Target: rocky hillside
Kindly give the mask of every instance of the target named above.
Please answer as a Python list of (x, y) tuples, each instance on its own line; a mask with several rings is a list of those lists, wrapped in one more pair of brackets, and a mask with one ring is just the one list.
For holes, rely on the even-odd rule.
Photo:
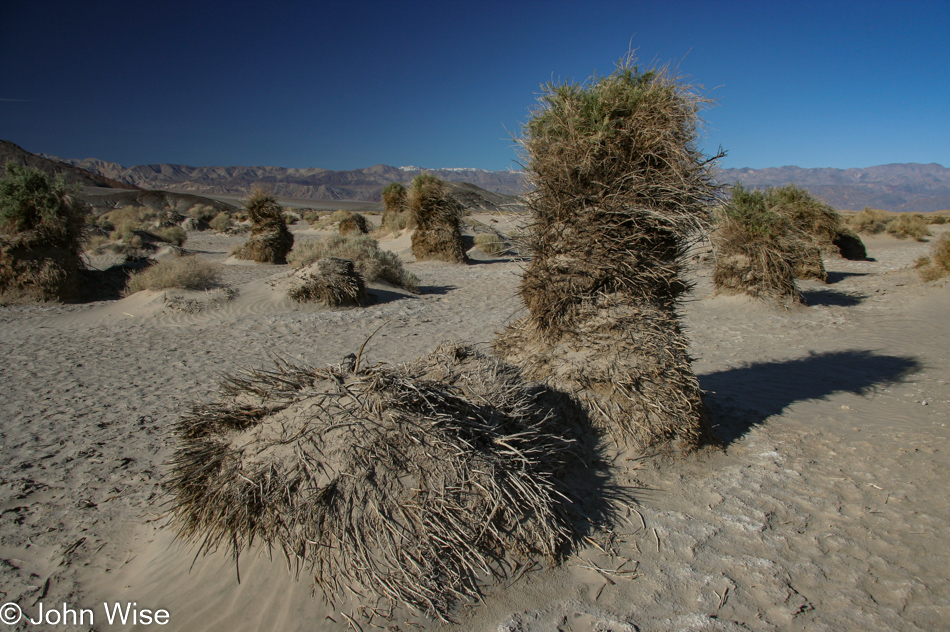
[[(391, 182), (408, 182), (424, 170), (414, 167), (394, 167), (383, 165), (348, 171), (334, 171), (316, 168), (301, 169), (274, 167), (198, 167), (164, 164), (129, 167), (94, 159), (62, 161), (110, 179), (149, 189), (171, 190), (203, 195), (223, 195), (244, 196), (254, 185), (263, 185), (279, 197), (316, 200), (344, 200), (379, 201), (381, 189)], [(859, 210), (867, 206), (894, 211), (925, 212), (950, 209), (950, 169), (937, 164), (906, 163), (849, 169), (783, 167), (759, 169), (727, 169), (718, 171), (717, 178), (727, 186), (739, 181), (750, 187), (781, 186), (792, 183), (807, 189), (836, 208), (844, 210)], [(428, 171), (445, 181), (470, 183), (488, 191), (509, 195), (519, 195), (525, 192), (524, 174), (520, 172), (471, 169), (433, 169)]]
[(37, 155), (29, 152), (11, 142), (0, 140), (0, 174), (5, 174), (5, 164), (10, 163), (29, 166), (51, 174), (65, 174), (66, 182), (84, 187), (97, 187), (115, 189), (136, 189), (140, 187), (118, 181), (98, 172), (93, 173), (71, 163)]
[[(243, 166), (223, 167), (194, 167), (182, 165), (160, 164), (129, 167), (94, 159), (64, 160), (71, 164), (114, 179), (151, 189), (163, 189), (207, 195), (229, 195), (244, 196), (253, 186), (262, 185), (278, 197), (319, 200), (350, 200), (379, 201), (382, 188), (392, 182), (407, 182), (425, 170), (413, 167), (400, 168), (383, 165), (348, 171), (337, 171), (315, 168), (247, 167)], [(468, 182), (490, 191), (510, 195), (523, 194), (522, 176), (519, 172), (490, 171), (475, 169), (425, 169), (443, 180), (457, 182)]]
[(937, 164), (904, 163), (883, 165), (859, 169), (837, 169), (827, 168), (805, 169), (797, 167), (788, 167), (757, 169), (727, 169), (720, 172), (718, 177), (721, 182), (732, 183), (739, 182), (750, 187), (781, 186), (791, 183), (806, 189), (837, 209), (846, 210), (858, 210), (868, 207), (892, 211), (923, 212), (950, 209), (950, 169)]

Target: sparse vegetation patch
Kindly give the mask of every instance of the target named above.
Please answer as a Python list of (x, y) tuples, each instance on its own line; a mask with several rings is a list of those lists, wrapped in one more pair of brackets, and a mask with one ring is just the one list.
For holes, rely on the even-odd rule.
[(252, 223), (251, 235), (246, 243), (234, 253), (237, 258), (255, 261), (259, 263), (283, 264), (294, 243), (294, 238), (287, 227), (282, 208), (273, 197), (261, 189), (254, 189), (244, 207)]
[(182, 256), (180, 257), (170, 257), (156, 263), (145, 269), (130, 276), (125, 293), (129, 295), (144, 290), (160, 290), (172, 288), (190, 290), (203, 290), (212, 288), (218, 283), (220, 272), (219, 267), (195, 256)]
[(368, 235), (331, 235), (319, 240), (303, 242), (297, 245), (288, 257), (289, 263), (295, 267), (302, 268), (310, 265), (323, 258), (334, 257), (352, 261), (357, 272), (367, 281), (382, 281), (413, 292), (418, 292), (418, 278), (405, 270), (403, 264), (394, 253), (380, 249), (376, 240)]
[(12, 162), (7, 164), (5, 178), (0, 181), (0, 295), (6, 300), (74, 301), (78, 299), (81, 272), (84, 268), (82, 257), (82, 247), (88, 207), (73, 194), (62, 177), (55, 179), (36, 169), (20, 166)]

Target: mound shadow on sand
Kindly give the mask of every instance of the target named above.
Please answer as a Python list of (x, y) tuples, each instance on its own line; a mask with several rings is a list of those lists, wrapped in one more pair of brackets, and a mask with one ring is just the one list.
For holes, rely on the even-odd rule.
[(870, 351), (849, 350), (814, 354), (798, 359), (773, 362), (761, 362), (698, 376), (701, 386), (706, 393), (704, 399), (710, 411), (716, 432), (724, 443), (728, 445), (771, 416), (782, 413), (785, 408), (797, 401), (824, 399), (835, 393), (846, 392), (862, 395), (876, 386), (899, 382), (921, 369), (921, 364), (913, 358), (878, 354)]
[(808, 306), (841, 307), (851, 307), (859, 304), (868, 297), (862, 294), (842, 292), (830, 289), (815, 289), (811, 290), (803, 290), (801, 293), (803, 303)]

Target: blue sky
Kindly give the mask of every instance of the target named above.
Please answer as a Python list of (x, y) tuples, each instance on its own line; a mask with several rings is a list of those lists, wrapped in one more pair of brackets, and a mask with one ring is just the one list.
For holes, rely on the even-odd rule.
[(526, 120), (543, 83), (607, 74), (632, 45), (643, 64), (671, 62), (719, 104), (703, 114), (707, 122), (703, 143), (707, 150), (726, 149), (723, 167), (862, 167), (895, 162), (950, 163), (950, 1), (846, 2), (631, 1), (627, 2), (258, 2), (143, 1), (87, 2), (0, 1), (0, 136), (29, 150), (73, 158), (94, 157), (127, 165), (168, 162), (195, 165), (265, 165), (351, 169), (379, 164), (498, 169), (517, 168), (512, 136)]

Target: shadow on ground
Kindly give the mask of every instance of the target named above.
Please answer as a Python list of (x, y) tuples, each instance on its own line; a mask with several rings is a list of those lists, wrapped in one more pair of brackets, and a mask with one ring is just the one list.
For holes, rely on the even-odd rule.
[(728, 445), (771, 416), (779, 414), (791, 404), (799, 401), (824, 399), (835, 393), (846, 392), (861, 395), (876, 386), (899, 382), (921, 369), (920, 363), (913, 358), (878, 354), (870, 351), (851, 350), (816, 354), (793, 360), (754, 363), (749, 365), (698, 376), (717, 434)]
[(857, 305), (867, 298), (864, 294), (852, 294), (829, 289), (816, 289), (814, 290), (805, 290), (801, 292), (804, 303), (808, 306), (833, 306), (848, 307)]

